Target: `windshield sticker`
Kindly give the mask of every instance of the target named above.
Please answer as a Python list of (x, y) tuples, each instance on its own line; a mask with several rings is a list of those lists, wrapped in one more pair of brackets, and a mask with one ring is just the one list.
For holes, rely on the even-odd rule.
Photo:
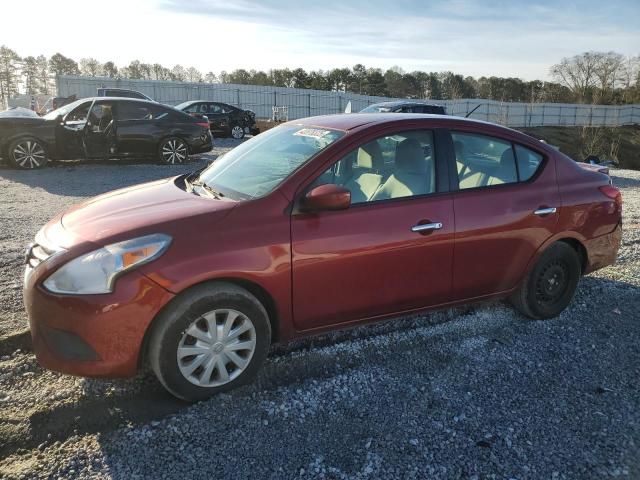
[(304, 128), (294, 133), (294, 135), (298, 136), (302, 136), (319, 139), (325, 136), (331, 132), (330, 130), (326, 130), (310, 128)]

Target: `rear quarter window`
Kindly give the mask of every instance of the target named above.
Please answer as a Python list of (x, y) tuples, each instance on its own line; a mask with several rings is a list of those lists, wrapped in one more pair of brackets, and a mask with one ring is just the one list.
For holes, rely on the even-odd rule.
[(519, 173), (520, 181), (526, 181), (533, 177), (541, 165), (543, 159), (542, 155), (525, 147), (519, 145), (515, 145), (515, 150)]

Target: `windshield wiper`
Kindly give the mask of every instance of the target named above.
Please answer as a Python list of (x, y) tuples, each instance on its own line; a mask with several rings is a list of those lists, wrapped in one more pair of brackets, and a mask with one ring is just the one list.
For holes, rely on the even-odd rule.
[(190, 187), (190, 191), (193, 192), (195, 186), (201, 188), (210, 194), (216, 199), (220, 199), (226, 195), (216, 190), (204, 182), (200, 180), (191, 181), (185, 180)]

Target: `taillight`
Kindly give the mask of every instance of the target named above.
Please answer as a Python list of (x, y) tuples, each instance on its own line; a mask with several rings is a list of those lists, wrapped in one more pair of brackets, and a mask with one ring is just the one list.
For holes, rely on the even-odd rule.
[(604, 186), (600, 186), (599, 189), (603, 194), (614, 201), (616, 206), (618, 210), (621, 210), (623, 201), (622, 200), (622, 195), (619, 189), (611, 185), (606, 185)]
[(210, 126), (208, 122), (208, 121), (206, 122), (196, 122), (196, 126), (197, 125), (201, 127), (206, 128), (208, 129)]

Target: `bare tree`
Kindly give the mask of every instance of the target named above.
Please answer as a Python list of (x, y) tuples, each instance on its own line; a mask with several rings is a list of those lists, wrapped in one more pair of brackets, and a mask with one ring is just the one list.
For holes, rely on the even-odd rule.
[(596, 72), (599, 61), (598, 53), (594, 52), (587, 52), (570, 58), (563, 58), (560, 63), (552, 66), (550, 70), (552, 77), (561, 84), (567, 87), (575, 96), (577, 101), (584, 103), (587, 98), (590, 91), (597, 83), (597, 76)]
[(186, 71), (186, 77), (189, 82), (194, 82), (192, 83), (201, 82), (202, 80), (202, 75), (199, 70), (198, 70), (194, 67), (189, 67)]
[(635, 82), (635, 90), (640, 89), (640, 56), (636, 57), (628, 56), (624, 61), (620, 73), (620, 80), (623, 92), (622, 93), (622, 100), (624, 103), (633, 102), (634, 96), (633, 87)]
[(607, 103), (611, 101), (616, 84), (621, 78), (621, 71), (624, 65), (624, 56), (618, 53), (610, 51), (605, 53), (595, 52), (596, 62), (595, 75), (598, 81), (598, 85), (599, 89), (594, 90), (594, 103)]
[(108, 77), (111, 78), (117, 78), (118, 76), (118, 69), (116, 65), (111, 61), (107, 61), (103, 66), (103, 74)]
[(185, 68), (180, 65), (176, 65), (172, 68), (171, 73), (172, 79), (178, 81), (183, 81), (187, 78), (187, 74)]
[(215, 73), (214, 73), (210, 71), (205, 75), (204, 80), (207, 83), (217, 83), (218, 79)]
[(82, 58), (79, 63), (80, 67), (80, 71), (82, 75), (93, 77), (98, 76), (102, 74), (102, 65), (96, 59), (92, 58)]

